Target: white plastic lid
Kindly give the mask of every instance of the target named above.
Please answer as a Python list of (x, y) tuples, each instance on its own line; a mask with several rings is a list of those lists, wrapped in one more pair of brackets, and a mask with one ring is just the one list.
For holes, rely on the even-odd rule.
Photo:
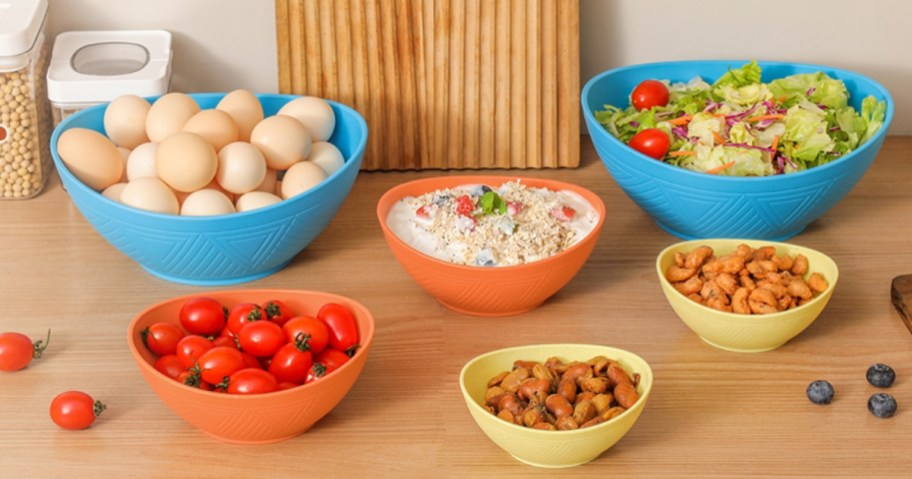
[(27, 59), (19, 58), (30, 51), (39, 35), (48, 9), (47, 0), (0, 0), (0, 69), (9, 69), (23, 66), (27, 63)]
[(138, 30), (134, 31), (85, 31), (60, 33), (56, 38), (47, 75), (48, 97), (53, 103), (98, 103), (111, 101), (122, 95), (155, 96), (167, 93), (170, 81), (172, 52), (171, 47), (171, 34), (163, 30)]

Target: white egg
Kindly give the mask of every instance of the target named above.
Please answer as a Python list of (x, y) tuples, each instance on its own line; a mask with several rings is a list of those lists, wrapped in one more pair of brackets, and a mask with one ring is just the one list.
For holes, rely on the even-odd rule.
[(225, 146), (218, 152), (219, 164), (215, 179), (221, 187), (230, 192), (240, 194), (254, 190), (261, 184), (266, 176), (266, 161), (259, 149), (249, 143), (238, 141)]
[(160, 179), (147, 177), (145, 178), (139, 178), (131, 181), (121, 190), (120, 200), (123, 204), (148, 211), (167, 214), (178, 214), (179, 210), (178, 201), (173, 191)]
[(310, 96), (304, 96), (293, 100), (284, 105), (276, 114), (290, 116), (299, 120), (307, 129), (311, 134), (314, 141), (328, 141), (332, 134), (335, 127), (335, 115), (330, 104), (322, 98)]
[(308, 160), (321, 167), (326, 173), (328, 177), (340, 169), (344, 166), (344, 158), (340, 150), (334, 144), (327, 142), (313, 142), (311, 152)]
[(224, 193), (214, 189), (202, 189), (189, 194), (184, 200), (180, 209), (181, 216), (208, 216), (228, 214), (236, 212), (234, 205)]
[(281, 182), (281, 189), (282, 197), (287, 199), (302, 193), (320, 184), (327, 176), (324, 170), (315, 164), (308, 161), (302, 161), (291, 166), (285, 173)]
[(238, 212), (248, 211), (281, 202), (281, 198), (271, 193), (260, 191), (251, 191), (240, 196), (236, 202), (236, 208)]
[(102, 193), (105, 196), (116, 202), (121, 202), (121, 195), (124, 188), (127, 184), (125, 181), (120, 183), (116, 183), (103, 190)]
[(155, 157), (158, 144), (149, 142), (138, 146), (132, 151), (127, 159), (126, 166), (126, 176), (128, 180), (131, 180), (144, 177), (150, 177), (157, 178), (156, 165)]

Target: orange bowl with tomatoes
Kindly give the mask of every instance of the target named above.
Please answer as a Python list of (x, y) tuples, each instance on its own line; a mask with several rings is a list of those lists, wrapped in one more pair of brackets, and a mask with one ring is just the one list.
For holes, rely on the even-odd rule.
[(250, 444), (274, 443), (292, 438), (307, 431), (342, 400), (354, 384), (363, 369), (374, 335), (375, 325), (373, 315), (363, 305), (347, 297), (321, 292), (295, 290), (264, 289), (254, 290), (211, 291), (172, 298), (149, 307), (135, 316), (129, 327), (128, 344), (142, 376), (160, 399), (179, 416), (211, 437), (231, 443)]

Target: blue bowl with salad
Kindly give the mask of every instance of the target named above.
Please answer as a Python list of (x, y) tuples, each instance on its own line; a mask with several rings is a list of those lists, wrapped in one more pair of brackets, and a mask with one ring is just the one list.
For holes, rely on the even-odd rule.
[(622, 190), (666, 231), (683, 239), (734, 237), (781, 241), (797, 235), (846, 196), (871, 165), (881, 147), (893, 117), (894, 103), (888, 91), (878, 82), (857, 73), (818, 65), (730, 60), (726, 61), (684, 61), (642, 64), (613, 69), (597, 75), (585, 84), (581, 99), (586, 124), (599, 157)]

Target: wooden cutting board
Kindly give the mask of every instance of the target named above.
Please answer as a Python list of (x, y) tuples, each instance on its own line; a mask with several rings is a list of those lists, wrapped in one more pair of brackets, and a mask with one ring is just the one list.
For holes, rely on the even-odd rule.
[(910, 332), (912, 334), (912, 274), (894, 277), (891, 286), (891, 298), (893, 303)]
[(370, 131), (362, 168), (372, 170), (577, 167), (579, 163), (580, 122), (579, 37), (578, 0), (275, 0), (280, 92), (324, 97), (350, 105), (365, 117)]

